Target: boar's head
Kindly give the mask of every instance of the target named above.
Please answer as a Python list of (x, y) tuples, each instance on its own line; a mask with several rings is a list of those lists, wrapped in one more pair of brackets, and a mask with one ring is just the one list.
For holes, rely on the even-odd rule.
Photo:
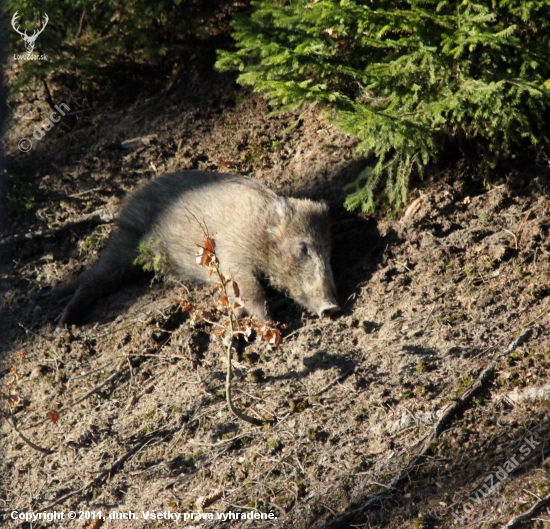
[(269, 213), (267, 229), (267, 274), (271, 283), (276, 287), (286, 292), (296, 301), (308, 309), (322, 317), (328, 317), (340, 311), (330, 262), (331, 250), (330, 219), (327, 205), (309, 200), (289, 199), (278, 197), (272, 204)]

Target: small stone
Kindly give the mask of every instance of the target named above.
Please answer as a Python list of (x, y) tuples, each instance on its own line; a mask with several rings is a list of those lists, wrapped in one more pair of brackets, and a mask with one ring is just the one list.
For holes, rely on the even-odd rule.
[(30, 373), (29, 378), (32, 379), (41, 378), (43, 375), (44, 366), (39, 365), (35, 367), (34, 367)]
[(363, 329), (366, 334), (371, 334), (378, 330), (379, 326), (377, 323), (371, 321), (365, 320), (362, 323), (362, 325)]

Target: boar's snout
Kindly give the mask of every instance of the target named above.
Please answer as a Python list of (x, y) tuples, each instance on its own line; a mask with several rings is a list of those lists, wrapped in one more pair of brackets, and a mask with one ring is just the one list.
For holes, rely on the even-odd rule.
[(318, 313), (320, 317), (325, 318), (331, 317), (332, 316), (340, 312), (341, 312), (341, 310), (340, 306), (332, 302), (325, 302), (320, 308)]
[(310, 310), (315, 313), (321, 318), (329, 318), (341, 312), (341, 308), (338, 304), (334, 282), (329, 263), (325, 266), (322, 265), (317, 268), (317, 280), (312, 283), (309, 287), (308, 298), (304, 304)]

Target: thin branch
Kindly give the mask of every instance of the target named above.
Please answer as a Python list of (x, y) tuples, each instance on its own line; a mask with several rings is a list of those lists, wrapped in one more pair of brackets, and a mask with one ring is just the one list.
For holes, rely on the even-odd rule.
[(67, 195), (70, 198), (76, 198), (86, 194), (89, 193), (101, 190), (103, 189), (103, 186), (99, 186), (94, 188), (89, 189), (79, 192), (73, 194)]
[(533, 517), (545, 507), (550, 505), (550, 494), (535, 503), (527, 512), (526, 512), (511, 519), (502, 529), (514, 529), (518, 527), (524, 523), (531, 521), (532, 516)]
[[(125, 362), (127, 360), (122, 360), (117, 366), (111, 375), (101, 383), (88, 392), (84, 395), (70, 404), (57, 410), (60, 415), (64, 413), (75, 406), (88, 398), (94, 394), (117, 377), (122, 373), (126, 367)], [(45, 418), (25, 428), (27, 430), (33, 428), (42, 424), (49, 419)]]
[(316, 393), (311, 396), (316, 397), (321, 395), (330, 389), (334, 386), (342, 381), (347, 377), (354, 372), (355, 368), (354, 365), (329, 383)]
[(409, 272), (412, 273), (412, 272), (408, 266), (407, 266), (403, 263), (400, 262), (396, 260), (394, 262), (399, 265), (401, 266)]
[[(129, 400), (126, 406), (126, 410), (132, 407), (137, 403), (140, 398), (146, 394), (151, 392), (155, 386), (158, 384), (160, 376), (164, 375), (169, 369), (168, 367), (161, 375), (154, 378), (142, 391), (137, 394), (133, 395)], [(155, 355), (150, 355), (153, 356)]]
[(428, 444), (439, 436), (449, 422), (453, 419), (457, 412), (466, 406), (476, 393), (480, 391), (487, 383), (491, 378), (494, 372), (496, 365), (496, 361), (485, 368), (478, 377), (476, 381), (468, 387), (464, 393), (451, 404), (447, 408), (434, 426), (433, 431), (429, 439)]
[(92, 486), (101, 484), (106, 478), (110, 478), (113, 472), (115, 472), (123, 463), (140, 450), (152, 439), (149, 437), (139, 442), (131, 448), (115, 461), (109, 468), (102, 471), (99, 476), (89, 481), (79, 489), (72, 491), (68, 493), (42, 508), (41, 511), (46, 511), (63, 502), (67, 499), (86, 490), (88, 488)]
[[(237, 408), (234, 405), (232, 398), (232, 389), (231, 385), (232, 375), (232, 352), (234, 340), (235, 325), (234, 324), (233, 310), (228, 307), (228, 312), (230, 324), (230, 339), (227, 348), (227, 369), (225, 389), (226, 389), (226, 398), (229, 409), (235, 416), (244, 421), (256, 426), (261, 426), (263, 422), (242, 412)], [(222, 280), (222, 283), (225, 295), (227, 296), (226, 286)], [(218, 264), (215, 264), (216, 270), (221, 280)]]
[(511, 231), (507, 229), (503, 229), (503, 231), (507, 232), (509, 234), (513, 237), (515, 244), (515, 250), (518, 250), (518, 239), (516, 235)]
[(49, 455), (57, 451), (45, 448), (38, 445), (33, 442), (22, 433), (17, 427), (14, 421), (7, 417), (7, 421), (13, 429), (25, 443), (35, 450), (45, 454)]
[(82, 32), (84, 19), (86, 14), (86, 9), (84, 9), (81, 16), (78, 30), (75, 36), (76, 39), (80, 38), (80, 36)]
[(58, 112), (56, 108), (50, 92), (49, 87), (45, 78), (46, 77), (42, 77), (42, 82), (44, 89), (45, 95), (45, 99), (49, 106), (52, 111), (57, 112)]

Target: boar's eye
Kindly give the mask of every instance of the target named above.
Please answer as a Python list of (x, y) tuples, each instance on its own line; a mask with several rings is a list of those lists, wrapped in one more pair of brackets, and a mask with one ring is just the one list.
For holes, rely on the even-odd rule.
[(304, 258), (309, 256), (310, 254), (309, 255), (308, 245), (307, 247), (306, 243), (300, 243), (299, 248), (299, 256)]

